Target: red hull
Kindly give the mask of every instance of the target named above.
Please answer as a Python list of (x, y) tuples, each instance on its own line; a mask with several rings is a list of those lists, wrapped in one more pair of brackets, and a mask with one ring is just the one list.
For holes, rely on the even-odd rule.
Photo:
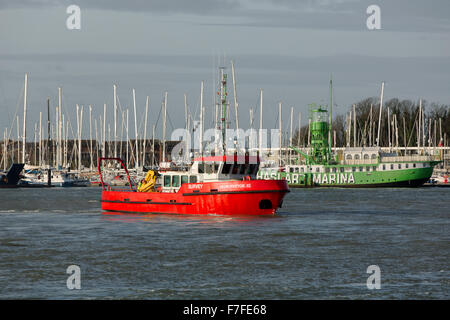
[(129, 213), (158, 213), (236, 215), (273, 215), (280, 206), (285, 195), (289, 190), (286, 180), (247, 180), (243, 181), (226, 181), (183, 184), (177, 193), (159, 192), (144, 193), (131, 191), (111, 191), (103, 190), (102, 195), (102, 210), (107, 211)]

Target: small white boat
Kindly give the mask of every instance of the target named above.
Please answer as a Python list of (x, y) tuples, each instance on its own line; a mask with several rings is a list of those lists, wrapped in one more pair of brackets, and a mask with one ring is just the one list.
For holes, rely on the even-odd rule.
[[(89, 186), (90, 184), (89, 179), (84, 179), (79, 177), (74, 173), (63, 171), (51, 171), (51, 186), (60, 187), (76, 187)], [(47, 171), (36, 170), (26, 171), (19, 184), (34, 185), (48, 185), (48, 175)]]

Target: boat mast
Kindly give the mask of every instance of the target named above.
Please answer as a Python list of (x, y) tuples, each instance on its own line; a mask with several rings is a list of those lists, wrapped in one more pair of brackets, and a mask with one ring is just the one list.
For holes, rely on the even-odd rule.
[(369, 131), (369, 146), (372, 147), (372, 130), (373, 132), (372, 127), (372, 113), (373, 105), (371, 104), (370, 110), (370, 114)]
[(62, 110), (61, 112), (62, 106), (62, 91), (61, 87), (58, 87), (58, 97), (57, 118), (56, 122), (57, 142), (57, 165), (58, 167), (61, 163), (62, 154), (61, 149), (61, 118)]
[(23, 129), (23, 137), (22, 156), (22, 163), (25, 163), (26, 143), (26, 125), (27, 105), (27, 91), (28, 75), (29, 74), (25, 73), (24, 93), (24, 110)]
[(37, 124), (35, 121), (34, 130), (34, 160), (33, 165), (36, 165), (37, 163)]
[(103, 133), (102, 150), (102, 157), (106, 157), (106, 103), (104, 103), (103, 121)]
[(264, 90), (260, 89), (260, 112), (259, 117), (260, 115), (259, 122), (259, 155), (262, 156), (262, 139), (263, 121), (263, 91)]
[[(234, 97), (235, 116), (236, 126), (236, 135), (238, 143), (239, 143), (239, 129), (238, 110), (238, 104), (237, 99), (236, 82), (235, 75), (234, 62), (232, 61), (231, 60), (232, 72), (233, 87)], [(237, 145), (236, 147), (238, 147)]]
[(184, 152), (185, 159), (183, 160), (187, 162), (189, 157), (189, 152), (190, 148), (188, 138), (187, 136), (189, 132), (189, 116), (187, 99), (187, 95), (185, 92), (184, 97), (185, 115), (185, 134), (184, 132), (185, 140), (185, 147), (184, 147), (186, 150)]
[[(113, 91), (114, 115), (114, 157), (118, 158), (117, 157), (117, 87), (115, 83), (113, 86)], [(104, 115), (104, 121), (106, 121), (106, 115)]]
[(330, 84), (329, 82), (330, 97), (329, 116), (329, 127), (328, 134), (329, 152), (330, 157), (331, 155), (331, 141), (332, 123), (332, 108), (333, 104), (332, 95), (332, 75), (330, 75)]
[(354, 137), (353, 137), (354, 139), (353, 144), (354, 142), (354, 147), (357, 147), (357, 138), (356, 121), (356, 106), (357, 105), (353, 104), (353, 129)]
[(51, 141), (50, 126), (51, 128), (50, 119), (50, 98), (47, 98), (48, 119), (47, 124), (47, 129), (48, 137), (47, 148), (48, 166), (47, 175), (48, 181), (47, 179), (48, 186), (51, 186), (51, 155), (50, 153)]
[(203, 156), (203, 144), (204, 118), (204, 108), (203, 104), (204, 86), (204, 81), (201, 81), (200, 103), (200, 124), (199, 151), (201, 156)]
[(388, 132), (388, 142), (389, 152), (391, 152), (391, 130), (390, 113), (390, 109), (388, 104), (387, 111), (387, 116)]
[(299, 112), (298, 121), (298, 133), (297, 142), (297, 146), (300, 147), (301, 130), (301, 112)]
[(167, 108), (167, 99), (168, 93), (166, 90), (163, 103), (163, 133), (162, 158), (162, 162), (165, 162), (165, 144), (166, 130), (166, 126)]
[(139, 157), (138, 138), (137, 117), (136, 106), (136, 99), (135, 90), (133, 87), (132, 91), (133, 95), (134, 116), (135, 128), (135, 148), (136, 150), (135, 165), (136, 170), (139, 166)]
[(281, 168), (282, 154), (282, 104), (283, 103), (279, 102), (279, 165)]
[(4, 167), (4, 171), (6, 171), (7, 165), (7, 147), (8, 143), (7, 138), (7, 128), (5, 128), (4, 135), (3, 148), (4, 146), (3, 156), (4, 164), (3, 162)]
[(89, 131), (90, 149), (90, 171), (94, 170), (93, 169), (93, 157), (92, 140), (92, 105), (89, 105)]
[(19, 116), (16, 117), (17, 121), (17, 162), (20, 162), (20, 131)]
[[(83, 111), (84, 106), (81, 106), (80, 111), (79, 121), (78, 130), (78, 140), (79, 144), (78, 149), (78, 169), (79, 173), (81, 173), (82, 159), (82, 137)], [(77, 107), (77, 113), (78, 111), (78, 105)]]
[(147, 130), (148, 111), (149, 103), (149, 96), (147, 96), (146, 99), (145, 118), (144, 130), (143, 145), (143, 152), (142, 163), (143, 167), (145, 165), (146, 153), (146, 148)]
[[(292, 137), (293, 139), (293, 113), (294, 109), (295, 108), (291, 107), (290, 118), (290, 131), (289, 142), (289, 146), (292, 146), (293, 144)], [(288, 153), (288, 163), (291, 164), (290, 159), (291, 161), (291, 153), (289, 148)]]
[(377, 138), (377, 142), (376, 146), (379, 147), (380, 145), (380, 134), (381, 124), (382, 108), (383, 104), (384, 86), (384, 82), (383, 80), (381, 88), (380, 105), (379, 119), (378, 128)]
[(154, 166), (154, 162), (155, 158), (154, 153), (155, 155), (155, 125), (153, 125), (152, 128), (152, 158), (151, 165)]
[(99, 155), (98, 140), (98, 132), (97, 123), (97, 119), (95, 119), (94, 122), (95, 131), (96, 151), (96, 156), (98, 162)]
[(129, 111), (127, 107), (126, 114), (126, 138), (127, 142), (126, 147), (126, 166), (128, 169), (129, 153)]
[(43, 131), (42, 124), (42, 112), (40, 112), (39, 130), (39, 167), (42, 168), (42, 153), (43, 149), (42, 144), (42, 135)]
[(221, 113), (222, 113), (221, 122), (222, 140), (222, 144), (223, 154), (226, 154), (226, 126), (227, 104), (227, 76), (224, 72), (225, 67), (220, 67), (220, 91)]

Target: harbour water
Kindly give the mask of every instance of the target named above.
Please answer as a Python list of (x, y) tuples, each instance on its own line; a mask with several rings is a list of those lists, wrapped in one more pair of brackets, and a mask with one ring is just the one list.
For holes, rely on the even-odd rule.
[[(309, 189), (293, 190), (287, 196), (278, 215), (267, 217), (180, 216), (174, 215), (104, 215), (100, 209), (101, 188), (0, 189), (0, 299), (448, 299), (450, 290), (449, 263), (450, 259), (450, 188), (422, 188), (410, 189)], [(81, 289), (68, 290), (66, 269), (71, 265), (79, 266)], [(367, 269), (371, 264), (380, 267), (381, 289), (369, 290), (366, 283), (369, 276)]]

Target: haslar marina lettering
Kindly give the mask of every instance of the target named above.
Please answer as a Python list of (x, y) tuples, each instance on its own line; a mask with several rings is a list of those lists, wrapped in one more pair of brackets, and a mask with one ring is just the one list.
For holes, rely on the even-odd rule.
[(328, 174), (313, 174), (313, 182), (319, 184), (354, 184), (355, 182), (354, 178), (353, 173), (348, 174), (346, 173), (340, 173), (333, 174), (335, 173), (330, 173)]
[[(353, 173), (326, 173), (322, 174), (318, 173), (316, 174), (312, 174), (312, 179), (313, 183), (318, 184), (354, 184), (355, 182)], [(273, 179), (277, 179), (277, 180), (285, 178), (289, 184), (297, 184), (301, 182), (305, 178), (305, 174), (291, 173), (284, 174), (286, 173), (272, 171), (270, 172), (258, 173), (258, 179), (262, 179), (266, 180)]]

